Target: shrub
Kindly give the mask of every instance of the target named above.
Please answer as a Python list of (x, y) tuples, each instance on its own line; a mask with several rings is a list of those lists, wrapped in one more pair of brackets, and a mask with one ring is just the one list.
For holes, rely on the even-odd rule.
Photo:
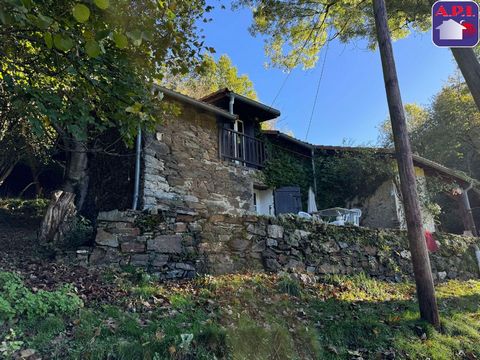
[(49, 203), (49, 200), (40, 198), (38, 199), (29, 200), (17, 199), (0, 199), (0, 208), (6, 211), (10, 214), (15, 215), (34, 217), (42, 217)]
[(71, 285), (66, 285), (59, 289), (54, 291), (50, 291), (40, 290), (35, 293), (26, 288), (18, 275), (7, 272), (0, 272), (0, 320), (7, 321), (19, 316), (23, 316), (28, 320), (36, 319), (50, 314), (55, 315), (71, 315), (78, 309), (83, 306), (83, 302), (78, 296), (74, 294)]
[(80, 246), (84, 245), (89, 242), (92, 238), (94, 233), (94, 228), (89, 220), (82, 216), (78, 216), (73, 219), (71, 229), (68, 233), (65, 238), (65, 244), (70, 248), (76, 248)]
[(277, 285), (278, 289), (281, 293), (285, 293), (290, 295), (293, 296), (300, 296), (301, 294), (301, 286), (299, 282), (295, 279), (291, 277), (287, 274), (283, 274), (280, 278)]

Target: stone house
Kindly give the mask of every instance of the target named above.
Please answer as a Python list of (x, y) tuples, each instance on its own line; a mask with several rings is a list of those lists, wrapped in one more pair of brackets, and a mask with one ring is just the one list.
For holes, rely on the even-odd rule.
[[(290, 215), (276, 217), (257, 216), (293, 212), (288, 209), (301, 209), (298, 184), (275, 189), (266, 185), (262, 173), (268, 157), (266, 142), (279, 138), (283, 141), (282, 148), (303, 157), (302, 166), (312, 166), (315, 174), (315, 163), (311, 161), (318, 147), (298, 140), (279, 132), (261, 130), (261, 123), (279, 117), (279, 111), (224, 89), (199, 101), (159, 86), (166, 100), (176, 105), (180, 112), (167, 118), (152, 132), (139, 136), (136, 166), (134, 205), (138, 203), (138, 208), (124, 211), (125, 207), (102, 209), (97, 218), (97, 232), (93, 249), (83, 249), (76, 252), (79, 259), (93, 265), (128, 265), (141, 267), (157, 274), (163, 279), (192, 277), (200, 273), (215, 274), (251, 270), (277, 271), (283, 269), (299, 268), (317, 274), (337, 273), (346, 274), (364, 271), (383, 279), (393, 279), (411, 273), (405, 235), (402, 231), (336, 226), (314, 222)], [(476, 239), (465, 238), (469, 241), (458, 251), (439, 255), (439, 262), (433, 262), (436, 273), (446, 273), (446, 269), (455, 270), (449, 277), (470, 277), (476, 265), (462, 268), (473, 255), (468, 249)], [(368, 206), (372, 209), (380, 208), (378, 199), (391, 204), (393, 199), (387, 197), (389, 187), (382, 185)], [(430, 171), (439, 166), (415, 159), (417, 167)], [(385, 241), (392, 250), (391, 254), (377, 248), (379, 241)], [(454, 241), (460, 243), (460, 237), (448, 235), (445, 248)], [(448, 169), (438, 168), (434, 170), (448, 175)], [(370, 211), (365, 218), (374, 219)], [(127, 168), (131, 163), (121, 163)], [(121, 191), (125, 186), (114, 188)]]
[(264, 144), (258, 137), (261, 123), (278, 117), (280, 112), (259, 102), (247, 98), (226, 89), (217, 92), (201, 100), (197, 100), (164, 88), (159, 88), (167, 100), (176, 104), (181, 110), (180, 115), (167, 118), (157, 127), (156, 131), (145, 135), (143, 149), (142, 179), (140, 188), (142, 208), (150, 210), (166, 210), (175, 208), (202, 215), (219, 214), (241, 215), (254, 212), (254, 191), (265, 187), (259, 179), (258, 172), (263, 166), (266, 156)]
[[(415, 154), (413, 158), (417, 180), (417, 189), (420, 199), (428, 199), (427, 183), (435, 178), (446, 184), (450, 184), (456, 189), (450, 196), (456, 204), (461, 218), (457, 220), (462, 224), (465, 231), (470, 232), (471, 226), (468, 219), (468, 214), (471, 210), (469, 202), (479, 203), (480, 197), (480, 189), (475, 181), (472, 185), (472, 179), (461, 173)], [(354, 200), (349, 203), (336, 205), (342, 207), (359, 207), (362, 211), (361, 225), (366, 227), (379, 228), (406, 229), (406, 224), (398, 177), (384, 181), (369, 197), (360, 201)], [(267, 139), (288, 150), (303, 157), (318, 157), (320, 152), (325, 156), (333, 156), (345, 153), (354, 154), (366, 150), (372, 151), (380, 157), (388, 157), (393, 159), (395, 155), (393, 149), (379, 148), (371, 148), (336, 146), (315, 145), (301, 141), (276, 130), (265, 130), (261, 132)], [(425, 229), (431, 232), (437, 231), (434, 216), (426, 207), (422, 206), (422, 213)], [(311, 161), (312, 174), (318, 173), (320, 169), (315, 169), (315, 162)], [(322, 193), (316, 193), (317, 199), (322, 197)], [(312, 178), (311, 185), (315, 188), (315, 180)], [(465, 204), (465, 197), (470, 200)], [(470, 190), (469, 195), (464, 195)], [(476, 222), (480, 219), (475, 218)]]
[[(302, 163), (311, 168), (312, 174), (316, 173), (314, 158), (320, 150), (327, 155), (342, 152), (357, 152), (362, 148), (315, 145), (307, 143), (275, 130), (261, 130), (261, 123), (279, 117), (280, 111), (225, 89), (220, 90), (200, 100), (194, 99), (159, 86), (167, 101), (175, 103), (180, 108), (180, 115), (168, 117), (157, 127), (155, 132), (145, 134), (143, 144), (140, 189), (139, 188), (141, 209), (153, 211), (181, 210), (186, 213), (206, 217), (213, 214), (244, 215), (248, 214), (271, 215), (304, 211), (301, 200), (302, 194), (297, 184), (275, 189), (263, 183), (261, 173), (268, 155), (264, 141), (275, 143), (283, 149), (308, 159)], [(405, 223), (398, 181), (391, 179), (382, 184), (370, 197), (355, 206), (360, 206), (363, 212), (361, 226), (405, 229)], [(419, 156), (415, 155), (414, 160), (420, 195), (426, 193), (427, 177), (434, 176), (456, 184), (463, 190), (470, 185), (468, 177)], [(428, 211), (424, 211), (424, 226), (430, 231), (435, 231), (434, 218)], [(394, 157), (394, 152), (389, 149), (374, 149), (379, 155)], [(478, 196), (479, 192), (475, 187), (470, 195)], [(314, 175), (310, 183), (315, 188)], [(318, 199), (323, 194), (316, 194)]]

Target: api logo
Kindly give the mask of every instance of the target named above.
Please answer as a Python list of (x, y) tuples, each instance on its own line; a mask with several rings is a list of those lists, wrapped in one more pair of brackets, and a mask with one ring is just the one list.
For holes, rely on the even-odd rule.
[(474, 1), (436, 1), (432, 7), (432, 33), (434, 44), (440, 47), (475, 47), (479, 41), (479, 5)]

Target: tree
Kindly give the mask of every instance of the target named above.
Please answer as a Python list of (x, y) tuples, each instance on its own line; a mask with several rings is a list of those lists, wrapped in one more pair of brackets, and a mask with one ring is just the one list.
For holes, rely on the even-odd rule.
[[(85, 2), (70, 0), (58, 1), (0, 0), (0, 51), (1, 57), (0, 74), (2, 97), (7, 98), (7, 105), (1, 109), (1, 115), (28, 121), (33, 134), (40, 136), (52, 135), (66, 154), (67, 161), (64, 182), (61, 190), (74, 196), (54, 196), (46, 218), (55, 213), (55, 223), (61, 224), (66, 212), (55, 205), (61, 197), (75, 202), (78, 209), (82, 209), (88, 183), (88, 153), (108, 151), (109, 145), (100, 142), (100, 136), (110, 129), (116, 129), (127, 144), (132, 144), (138, 127), (152, 129), (163, 111), (170, 111), (151, 91), (154, 79), (161, 79), (165, 68), (174, 74), (187, 72), (197, 65), (204, 47), (203, 40), (198, 34), (196, 23), (205, 18), (204, 13), (212, 10), (203, 0), (169, 1), (120, 1), (96, 0)], [(42, 234), (55, 234), (54, 230), (45, 220)], [(64, 204), (65, 209), (72, 204)]]
[(431, 106), (428, 119), (425, 123), (414, 131), (412, 135), (416, 150), (421, 154), (445, 165), (465, 172), (470, 176), (480, 179), (480, 114), (465, 83), (453, 80), (448, 84), (435, 97)]
[[(282, 67), (291, 68), (301, 65), (305, 68), (312, 68), (318, 60), (318, 53), (326, 42), (337, 38), (344, 43), (356, 38), (364, 38), (368, 40), (369, 47), (373, 49), (377, 44), (375, 26), (371, 1), (354, 0), (338, 1), (327, 0), (311, 1), (285, 0), (236, 0), (235, 7), (245, 6), (252, 9), (254, 21), (250, 28), (252, 35), (265, 35), (265, 49), (273, 65)], [(412, 31), (427, 31), (431, 25), (430, 15), (432, 2), (423, 0), (395, 0), (388, 2), (389, 10), (389, 25), (393, 39), (399, 39), (407, 36)]]
[[(466, 84), (457, 78), (452, 78), (434, 98), (432, 103), (425, 109), (415, 104), (406, 104), (405, 108), (409, 133), (414, 151), (423, 156), (438, 162), (444, 165), (464, 172), (474, 178), (480, 179), (480, 114)], [(392, 133), (387, 120), (381, 126), (381, 138), (384, 146), (391, 146)]]
[[(231, 60), (225, 53), (217, 61), (210, 55), (206, 55), (198, 71), (193, 71), (188, 74), (168, 75), (164, 77), (163, 85), (174, 90), (197, 99), (199, 99), (223, 88), (227, 88), (230, 90), (254, 100), (259, 100), (253, 83), (246, 74), (239, 75), (237, 67), (233, 65)], [(276, 119), (261, 123), (262, 129), (275, 129)]]
[[(412, 133), (418, 129), (427, 121), (428, 117), (428, 111), (421, 106), (415, 103), (405, 104), (404, 108), (406, 119), (408, 132), (411, 138)], [(388, 116), (380, 125), (379, 130), (380, 130), (379, 141), (382, 146), (387, 147), (393, 147), (393, 137), (391, 124), (391, 120)]]
[[(364, 38), (368, 40), (370, 48), (374, 48), (376, 44), (375, 31), (371, 1), (357, 0), (336, 1), (332, 0), (306, 1), (292, 0), (236, 0), (235, 6), (246, 6), (251, 8), (254, 16), (254, 22), (250, 29), (253, 35), (260, 34), (266, 36), (265, 50), (273, 65), (282, 67), (291, 68), (301, 65), (305, 68), (313, 67), (318, 60), (318, 53), (326, 42), (337, 38), (344, 43), (356, 38)], [(398, 39), (406, 37), (413, 31), (425, 31), (431, 28), (431, 10), (434, 0), (388, 0), (388, 21), (392, 39)], [(477, 106), (480, 111), (480, 63), (476, 57), (473, 49), (463, 48), (451, 48), (452, 53), (464, 77)]]
[(246, 74), (239, 75), (237, 67), (233, 65), (231, 60), (225, 53), (217, 61), (210, 55), (205, 56), (198, 70), (185, 75), (180, 74), (175, 76), (165, 76), (163, 84), (171, 89), (192, 97), (199, 99), (214, 92), (223, 88), (227, 88), (239, 94), (255, 100), (258, 98), (253, 83)]
[(399, 173), (401, 190), (407, 225), (407, 231), (413, 267), (421, 318), (434, 325), (438, 330), (440, 323), (431, 268), (423, 227), (420, 205), (416, 187), (416, 180), (411, 148), (408, 135), (407, 124), (400, 92), (389, 29), (385, 0), (373, 0), (373, 5), (375, 21), (384, 77), (385, 86), (390, 115)]

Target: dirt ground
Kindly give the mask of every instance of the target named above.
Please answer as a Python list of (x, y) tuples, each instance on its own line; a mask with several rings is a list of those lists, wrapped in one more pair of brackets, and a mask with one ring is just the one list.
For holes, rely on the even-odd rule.
[(123, 291), (119, 289), (111, 282), (106, 280), (105, 273), (98, 269), (87, 268), (66, 260), (63, 254), (56, 255), (46, 252), (37, 242), (37, 231), (41, 219), (33, 218), (12, 217), (0, 212), (0, 271), (11, 271), (20, 274), (27, 285), (34, 291), (41, 289), (48, 290), (55, 289), (66, 283), (73, 284), (79, 296), (86, 302), (109, 303), (124, 295)]

